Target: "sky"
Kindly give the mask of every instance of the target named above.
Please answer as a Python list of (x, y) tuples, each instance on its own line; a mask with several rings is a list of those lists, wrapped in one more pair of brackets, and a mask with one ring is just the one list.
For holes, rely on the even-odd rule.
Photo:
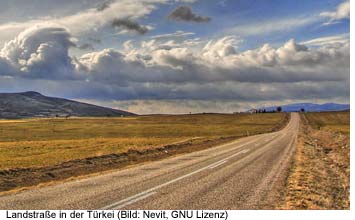
[(327, 102), (350, 103), (350, 2), (346, 0), (315, 0), (311, 1), (277, 0), (80, 0), (76, 1), (66, 0), (0, 0), (0, 92), (36, 91), (45, 95), (72, 99), (129, 111), (140, 114), (164, 113), (235, 112), (252, 108), (303, 102), (323, 103)]

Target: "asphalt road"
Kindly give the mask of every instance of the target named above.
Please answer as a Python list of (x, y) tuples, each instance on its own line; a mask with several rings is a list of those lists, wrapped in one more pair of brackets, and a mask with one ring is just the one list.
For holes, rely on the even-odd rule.
[(182, 155), (155, 162), (148, 163), (122, 170), (114, 171), (98, 176), (28, 190), (14, 194), (0, 197), (0, 209), (114, 209), (246, 209), (272, 209), (279, 200), (285, 186), (285, 180), (292, 156), (295, 150), (295, 141), (297, 137), (300, 116), (296, 113), (292, 113), (290, 123), (282, 130), (277, 132), (248, 137), (223, 145), (205, 150)]

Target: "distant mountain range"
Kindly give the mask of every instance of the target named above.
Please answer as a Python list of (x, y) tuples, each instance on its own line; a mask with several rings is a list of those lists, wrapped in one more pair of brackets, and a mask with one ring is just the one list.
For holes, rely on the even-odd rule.
[[(349, 104), (325, 103), (326, 104), (301, 103), (297, 103), (295, 104), (291, 104), (280, 106), (282, 107), (282, 111), (287, 112), (294, 112), (299, 111), (303, 108), (306, 112), (316, 112), (335, 111), (343, 111), (351, 109)], [(273, 106), (271, 107), (264, 108), (267, 110), (265, 111), (271, 111), (276, 110), (277, 106)]]
[(66, 117), (70, 116), (85, 117), (93, 116), (91, 117), (112, 116), (124, 116), (135, 115), (129, 112), (83, 103), (70, 100), (66, 99), (50, 97), (45, 96), (37, 92), (29, 91), (31, 92), (15, 93), (0, 93), (0, 118), (9, 119), (23, 118), (38, 117)]

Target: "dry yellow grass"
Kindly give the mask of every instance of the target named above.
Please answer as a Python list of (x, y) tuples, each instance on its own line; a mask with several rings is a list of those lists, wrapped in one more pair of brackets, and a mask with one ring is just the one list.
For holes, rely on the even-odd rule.
[(350, 112), (323, 112), (321, 113), (306, 113), (305, 116), (309, 124), (312, 128), (320, 130), (324, 130), (341, 133), (345, 135), (350, 135)]
[(14, 123), (23, 123), (27, 121), (25, 120), (0, 120), (0, 123), (7, 123), (5, 124)]
[(302, 123), (298, 140), (298, 144), (293, 167), (288, 178), (286, 197), (284, 202), (280, 207), (284, 209), (350, 209), (350, 142), (349, 135), (350, 127), (350, 112), (329, 112), (327, 113), (307, 113), (302, 116)]
[(228, 115), (220, 114), (202, 114), (200, 115), (162, 116), (147, 116), (120, 118), (83, 118), (61, 119), (33, 119), (16, 121), (12, 120), (3, 120), (0, 124), (0, 169), (47, 166), (57, 164), (66, 161), (116, 153), (121, 153), (131, 149), (139, 150), (158, 147), (176, 142), (189, 140), (197, 137), (201, 139), (227, 137), (239, 137), (272, 131), (278, 128), (285, 122), (286, 114), (257, 114), (253, 115), (247, 114)]
[(96, 156), (101, 156), (107, 154), (121, 153), (126, 151), (129, 149), (144, 149), (163, 145), (179, 141), (181, 138), (141, 138), (93, 138), (73, 140), (62, 140), (40, 141), (28, 141), (6, 142), (0, 143), (0, 151), (1, 157), (0, 169), (10, 168), (27, 167), (44, 166), (53, 165), (64, 161), (68, 161), (76, 159), (81, 159)]

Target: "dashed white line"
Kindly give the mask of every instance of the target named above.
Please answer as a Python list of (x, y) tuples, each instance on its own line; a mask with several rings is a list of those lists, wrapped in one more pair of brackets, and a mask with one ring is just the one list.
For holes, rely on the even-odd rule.
[[(156, 193), (155, 191), (161, 188), (181, 180), (198, 173), (207, 169), (212, 169), (225, 163), (230, 159), (238, 155), (243, 154), (244, 154), (250, 151), (250, 149), (245, 149), (241, 151), (240, 151), (214, 163), (199, 169), (187, 174), (159, 185), (127, 198), (114, 203), (109, 205), (102, 208), (100, 208), (104, 210), (109, 209), (119, 209), (124, 207), (128, 205), (144, 199)], [(253, 140), (239, 146), (238, 148), (240, 148), (247, 145), (257, 141), (259, 140)], [(266, 140), (268, 141), (272, 139), (273, 137)], [(281, 135), (282, 138), (285, 135)]]
[(156, 192), (147, 192), (143, 193), (140, 193), (135, 195), (131, 197), (129, 197), (116, 203), (114, 203), (110, 205), (103, 208), (101, 209), (118, 209), (122, 208), (126, 206), (134, 203), (149, 197), (152, 195), (156, 194)]
[(213, 169), (227, 162), (227, 160), (225, 160), (217, 164), (215, 164), (215, 165), (210, 167), (210, 169)]
[[(230, 156), (214, 163), (205, 167), (199, 169), (187, 174), (177, 178), (164, 183), (147, 190), (132, 196), (125, 199), (101, 208), (101, 210), (112, 209), (117, 209), (122, 208), (130, 204), (134, 203), (138, 201), (146, 198), (156, 193), (155, 191), (161, 188), (181, 180), (193, 175), (210, 168), (217, 165), (222, 162), (227, 160), (238, 155), (246, 153), (250, 151), (250, 149), (245, 149)], [(245, 144), (244, 145), (250, 144), (249, 143), (249, 142)]]

